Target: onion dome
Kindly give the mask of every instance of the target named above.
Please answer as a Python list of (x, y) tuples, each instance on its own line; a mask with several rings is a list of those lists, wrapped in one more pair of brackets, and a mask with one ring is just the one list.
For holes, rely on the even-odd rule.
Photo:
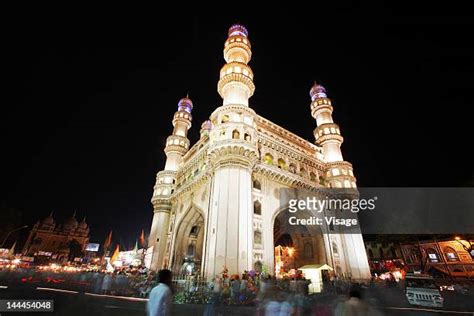
[(210, 131), (212, 128), (212, 124), (210, 120), (207, 120), (203, 122), (201, 126), (201, 131), (206, 130), (206, 131)]
[(191, 100), (188, 95), (187, 96), (181, 99), (180, 100), (178, 103), (178, 111), (185, 111), (189, 113), (191, 113), (193, 106), (193, 104)]
[(44, 218), (41, 222), (42, 225), (46, 225), (50, 226), (55, 224), (55, 223), (54, 219), (52, 215), (53, 215), (53, 212), (51, 212), (48, 217)]
[(78, 224), (78, 222), (76, 218), (75, 217), (75, 211), (74, 214), (64, 222), (63, 226), (65, 230), (75, 230), (77, 228)]
[(326, 89), (321, 85), (316, 82), (315, 82), (310, 91), (310, 94), (312, 101), (319, 98), (325, 98), (327, 97), (326, 93)]
[(228, 35), (229, 37), (238, 35), (246, 37), (248, 37), (248, 32), (246, 28), (242, 25), (238, 24), (234, 24), (229, 28)]

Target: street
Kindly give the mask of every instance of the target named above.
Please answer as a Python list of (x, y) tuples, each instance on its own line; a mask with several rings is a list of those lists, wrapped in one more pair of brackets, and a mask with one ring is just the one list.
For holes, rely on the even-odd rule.
[[(28, 286), (9, 287), (0, 285), (0, 299), (54, 299), (55, 311), (50, 315), (86, 315), (90, 316), (99, 315), (129, 316), (140, 315), (145, 315), (145, 309), (146, 299), (108, 296), (89, 293), (80, 293), (76, 291), (64, 290), (46, 287)], [(449, 310), (438, 311), (427, 308), (417, 308), (409, 306), (399, 307), (392, 306), (379, 309), (385, 315), (474, 315), (474, 312), (460, 311), (447, 311)], [(215, 315), (253, 315), (257, 314), (257, 307), (243, 306), (221, 306), (214, 309)], [(208, 305), (190, 304), (174, 304), (174, 315), (201, 315), (205, 312)], [(0, 315), (12, 315), (16, 313), (0, 313)], [(21, 313), (26, 315), (34, 313)]]

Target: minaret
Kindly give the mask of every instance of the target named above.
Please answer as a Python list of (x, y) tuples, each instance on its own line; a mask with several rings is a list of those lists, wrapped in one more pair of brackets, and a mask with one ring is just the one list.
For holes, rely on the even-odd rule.
[(176, 172), (184, 154), (189, 150), (190, 142), (187, 137), (187, 133), (191, 125), (192, 117), (191, 112), (194, 105), (187, 95), (179, 101), (177, 112), (175, 112), (172, 123), (174, 127), (173, 132), (167, 139), (164, 151), (167, 157), (164, 170), (157, 173), (152, 200), (154, 210), (154, 214), (148, 243), (149, 247), (153, 246), (153, 252), (151, 265), (151, 269), (155, 270), (164, 267), (167, 263), (163, 262), (164, 254), (168, 237), (168, 229), (171, 206), (170, 197), (174, 190), (176, 177)]
[(251, 57), (251, 48), (247, 30), (244, 26), (236, 24), (230, 27), (224, 46), (224, 58), (227, 63), (222, 67), (218, 84), (218, 91), (223, 100), (223, 105), (217, 108), (210, 116), (212, 128), (209, 134), (210, 142), (208, 152), (213, 167), (215, 171), (212, 180), (211, 187), (209, 221), (205, 258), (207, 265), (202, 273), (209, 278), (213, 278), (222, 271), (223, 267), (227, 267), (231, 274), (253, 269), (253, 207), (251, 189), (252, 169), (258, 159), (257, 138), (257, 133), (255, 120), (256, 114), (249, 106), (248, 100), (253, 94), (255, 89), (252, 70), (247, 64)]
[(341, 149), (341, 145), (343, 142), (343, 138), (340, 132), (339, 126), (334, 122), (332, 116), (333, 108), (331, 104), (331, 100), (327, 97), (325, 88), (315, 82), (310, 91), (311, 101), (311, 114), (316, 119), (317, 127), (314, 131), (314, 135), (316, 140), (316, 144), (322, 146), (327, 168), (326, 181), (330, 187), (341, 188), (347, 188), (356, 187), (355, 180), (351, 164), (343, 160)]
[(235, 24), (228, 30), (228, 38), (224, 45), (224, 58), (227, 62), (222, 68), (220, 72), (220, 79), (218, 83), (218, 91), (223, 99), (223, 105), (235, 104), (248, 106), (248, 100), (253, 94), (255, 90), (255, 86), (253, 82), (253, 73), (250, 67), (247, 65), (251, 58), (251, 46), (248, 37), (248, 31), (243, 25)]
[[(325, 180), (331, 188), (356, 188), (356, 180), (353, 173), (352, 165), (348, 162), (343, 160), (341, 149), (341, 145), (343, 141), (339, 127), (333, 120), (332, 116), (333, 108), (331, 104), (331, 100), (327, 97), (325, 88), (315, 82), (310, 91), (311, 101), (311, 114), (316, 119), (317, 127), (314, 131), (314, 135), (316, 140), (316, 144), (322, 146), (326, 165), (326, 176)], [(335, 233), (328, 233), (328, 238), (333, 241), (339, 240), (342, 245), (345, 259), (344, 263), (346, 271), (350, 272), (351, 277), (355, 280), (368, 280), (371, 276), (363, 239), (361, 232), (357, 233), (354, 229), (351, 233), (339, 234)], [(348, 198), (353, 198), (353, 190), (344, 190), (343, 193), (348, 194)], [(357, 217), (356, 213), (351, 215)]]

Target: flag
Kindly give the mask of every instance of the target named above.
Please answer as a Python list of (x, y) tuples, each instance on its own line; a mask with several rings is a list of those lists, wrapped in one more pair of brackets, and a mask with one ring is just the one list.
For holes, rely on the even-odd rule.
[(140, 243), (142, 247), (145, 247), (145, 238), (144, 231), (143, 228), (140, 236)]
[(112, 229), (109, 234), (106, 238), (104, 242), (103, 249), (104, 247), (104, 252), (109, 248), (112, 242)]
[(10, 255), (8, 256), (14, 256), (15, 252), (16, 242), (16, 240), (10, 249), (8, 254)]
[(114, 252), (110, 259), (110, 263), (112, 264), (118, 259), (119, 253), (119, 245), (117, 244)]

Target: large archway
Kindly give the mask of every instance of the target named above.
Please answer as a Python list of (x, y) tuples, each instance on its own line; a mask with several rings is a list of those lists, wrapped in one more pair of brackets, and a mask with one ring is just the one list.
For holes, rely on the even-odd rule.
[(196, 275), (201, 273), (204, 235), (205, 231), (204, 222), (204, 218), (201, 212), (194, 207), (191, 207), (186, 213), (178, 225), (175, 233), (173, 257), (172, 269), (175, 275)]
[(324, 240), (321, 227), (317, 225), (290, 225), (290, 217), (303, 218), (308, 218), (312, 216), (309, 212), (303, 211), (299, 211), (295, 213), (290, 213), (285, 209), (278, 212), (273, 221), (273, 235), (275, 254), (275, 261), (274, 273), (277, 275), (282, 275), (292, 269), (297, 269), (305, 265), (312, 264), (322, 264), (327, 263), (327, 258)]

